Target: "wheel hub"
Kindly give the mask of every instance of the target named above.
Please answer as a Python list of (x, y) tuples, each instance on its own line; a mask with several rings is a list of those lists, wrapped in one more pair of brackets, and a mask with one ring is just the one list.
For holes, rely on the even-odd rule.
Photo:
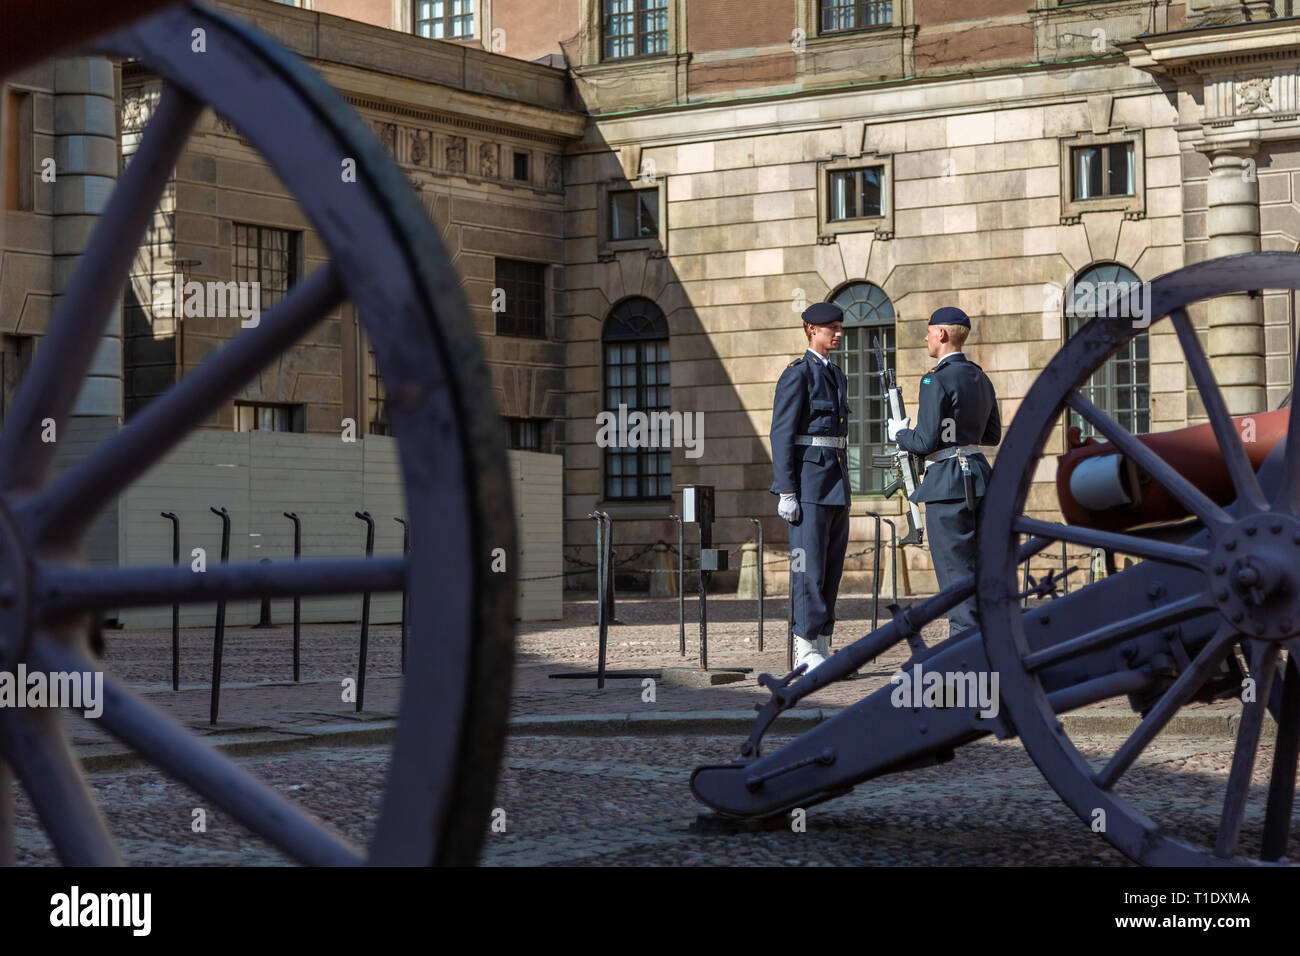
[(1300, 633), (1300, 520), (1272, 511), (1244, 517), (1215, 539), (1210, 561), (1211, 588), (1217, 607), (1227, 621), (1243, 634), (1253, 638), (1275, 641), (1285, 640)]

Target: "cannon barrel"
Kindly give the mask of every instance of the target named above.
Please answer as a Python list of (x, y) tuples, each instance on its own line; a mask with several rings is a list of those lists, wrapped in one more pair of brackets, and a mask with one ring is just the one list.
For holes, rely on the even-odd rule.
[[(1146, 475), (1111, 443), (1082, 438), (1077, 427), (1069, 428), (1070, 450), (1057, 458), (1056, 488), (1061, 509), (1067, 523), (1118, 532), (1148, 524), (1174, 522), (1189, 517), (1188, 512), (1167, 490)], [(1162, 458), (1217, 504), (1226, 505), (1236, 498), (1232, 483), (1211, 426), (1204, 424), (1181, 429), (1138, 436), (1138, 440)], [(1253, 468), (1258, 470), (1277, 442), (1286, 436), (1289, 409), (1283, 409), (1233, 419)]]

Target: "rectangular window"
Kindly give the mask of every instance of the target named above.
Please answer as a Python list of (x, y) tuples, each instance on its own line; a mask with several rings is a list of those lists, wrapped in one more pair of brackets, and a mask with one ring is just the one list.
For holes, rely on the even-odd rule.
[(386, 389), (379, 370), (373, 349), (367, 342), (366, 357), (366, 434), (373, 435), (389, 436), (393, 435), (386, 396)]
[(530, 157), (528, 153), (520, 152), (513, 152), (513, 178), (518, 181), (522, 181), (526, 182), (530, 180)]
[(7, 415), (23, 375), (31, 361), (35, 340), (32, 335), (0, 335), (0, 419)]
[(540, 452), (547, 452), (546, 431), (549, 423), (545, 420), (537, 419), (506, 418), (509, 436), (509, 448), (513, 449)]
[(3, 185), (5, 210), (30, 211), (33, 207), (33, 155), (34, 147), (33, 124), (33, 94), (17, 90), (7, 90), (4, 114), (5, 128), (0, 133), (0, 143), (3, 143), (4, 153), (0, 160), (0, 181)]
[(416, 35), (427, 38), (440, 39), (474, 36), (473, 7), (473, 0), (414, 0), (414, 19)]
[(668, 0), (604, 0), (604, 59), (611, 59), (663, 54), (668, 52)]
[(882, 494), (888, 472), (873, 467), (873, 456), (889, 454), (894, 448), (887, 435), (888, 409), (872, 344), (873, 337), (878, 337), (888, 365), (893, 368), (895, 360), (895, 326), (890, 324), (845, 327), (841, 346), (843, 357), (832, 356), (837, 362), (842, 361), (847, 380), (847, 391), (850, 414), (847, 452), (851, 491), (855, 494)]
[[(605, 344), (605, 408), (618, 418), (621, 404), (629, 415), (637, 409), (648, 414), (670, 411), (669, 363), (669, 344), (666, 339), (634, 342), (609, 342)], [(655, 499), (671, 497), (671, 446), (630, 448), (619, 444), (623, 436), (615, 435), (615, 443), (605, 449), (605, 496), (609, 499)], [(661, 432), (661, 439), (672, 439)], [(630, 437), (633, 425), (627, 426)]]
[(536, 263), (505, 259), (495, 259), (495, 288), (502, 290), (504, 311), (496, 312), (496, 334), (508, 335), (546, 338), (545, 281), (546, 265)]
[(304, 432), (304, 405), (242, 403), (236, 402), (235, 407), (235, 431), (244, 432), (258, 430), (263, 431)]
[(1135, 174), (1133, 143), (1116, 143), (1112, 144), (1071, 148), (1073, 196), (1075, 201), (1115, 196), (1133, 196), (1135, 191)]
[(892, 2), (888, 0), (821, 0), (821, 33), (871, 28), (892, 25)]
[(828, 221), (833, 222), (861, 218), (879, 217), (883, 215), (883, 166), (875, 166), (855, 169), (828, 172)]
[(261, 309), (266, 310), (282, 299), (299, 277), (299, 254), (301, 233), (292, 231), (239, 223), (232, 223), (234, 276), (237, 282), (260, 282)]
[(609, 235), (611, 240), (624, 240), (656, 237), (659, 231), (658, 220), (659, 194), (657, 187), (648, 189), (622, 190), (609, 193)]

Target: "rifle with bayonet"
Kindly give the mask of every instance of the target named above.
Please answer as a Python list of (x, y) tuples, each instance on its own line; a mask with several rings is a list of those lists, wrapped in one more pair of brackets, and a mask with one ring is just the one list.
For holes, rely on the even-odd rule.
[[(918, 458), (895, 445), (893, 452), (885, 455), (872, 455), (872, 467), (887, 470), (892, 478), (883, 491), (887, 499), (901, 490), (907, 497), (909, 509), (907, 513), (908, 532), (898, 543), (921, 545), (923, 537), (919, 505), (911, 500), (911, 496), (918, 486), (921, 469)], [(877, 336), (873, 336), (873, 349), (885, 399), (887, 403), (889, 418), (899, 420), (906, 418), (901, 390), (896, 384), (893, 371), (886, 366), (883, 349)]]

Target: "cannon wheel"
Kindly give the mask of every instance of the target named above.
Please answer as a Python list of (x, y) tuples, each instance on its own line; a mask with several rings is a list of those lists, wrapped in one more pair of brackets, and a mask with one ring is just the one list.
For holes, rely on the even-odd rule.
[[(1160, 277), (1150, 284), (1151, 316), (1172, 322), (1215, 434), (1238, 499), (1229, 511), (1217, 506), (1078, 392), (1075, 387), (1140, 331), (1129, 319), (1096, 318), (1070, 339), (1029, 390), (1003, 440), (983, 507), (978, 544), (982, 560), (977, 572), (980, 618), (988, 660), (1000, 677), (1002, 701), (1030, 755), (1053, 788), (1087, 824), (1104, 819), (1105, 838), (1134, 861), (1145, 864), (1188, 865), (1233, 862), (1285, 862), (1295, 788), (1297, 744), (1300, 739), (1300, 619), (1283, 600), (1269, 599), (1250, 608), (1221, 585), (1227, 551), (1277, 560), (1279, 541), (1300, 550), (1300, 442), (1287, 442), (1281, 460), (1283, 474), (1272, 501), (1268, 500), (1248, 459), (1185, 307), (1203, 299), (1251, 290), (1300, 288), (1300, 255), (1259, 252), (1203, 262)], [(1188, 601), (1223, 616), (1219, 627), (1104, 766), (1095, 770), (1069, 739), (1047, 699), (1026, 641), (1016, 583), (1016, 543), (1022, 533), (1119, 551), (1198, 570), (1206, 577), (1204, 591), (1153, 612), (1139, 608), (1092, 634), (1087, 652), (1113, 646), (1186, 617)], [(1262, 692), (1244, 705), (1214, 846), (1192, 844), (1162, 829), (1114, 790), (1144, 749), (1239, 643), (1258, 687), (1280, 687), (1279, 725), (1259, 856), (1247, 859), (1240, 851), (1241, 830), (1266, 707), (1278, 696)], [(1209, 534), (1208, 544), (1182, 545), (1029, 519), (1023, 515), (1027, 493), (1045, 444), (1067, 404), (1097, 428), (1199, 518)], [(1294, 557), (1282, 572), (1285, 586), (1296, 594)], [(1294, 404), (1288, 424), (1290, 435), (1300, 435)], [(1286, 675), (1279, 674), (1280, 648), (1288, 649)]]
[[(491, 399), (490, 382), (456, 272), (408, 183), (355, 113), (307, 66), (245, 25), (192, 4), (165, 11), (102, 42), (111, 55), (139, 58), (163, 77), (163, 92), (139, 148), (126, 167), (6, 418), (0, 438), (0, 666), (49, 671), (99, 671), (87, 639), (96, 610), (249, 597), (398, 591), (411, 581), (409, 657), (391, 766), (367, 861), (386, 864), (465, 864), (475, 861), (486, 825), (504, 738), (513, 653), (514, 573), (487, 573), (494, 548), (515, 553), (504, 436)], [(409, 513), (412, 549), (408, 558), (307, 560), (282, 565), (228, 564), (195, 575), (183, 567), (88, 569), (80, 566), (78, 542), (94, 516), (347, 297), (355, 304), (387, 386)], [(78, 464), (51, 481), (52, 444), (41, 442), (43, 422), (65, 423), (170, 173), (204, 105), (233, 123), (269, 162), (317, 230), (332, 260), (301, 281), (254, 327), (245, 329)], [(367, 862), (365, 854), (107, 676), (101, 726), (300, 862), (317, 865)], [(119, 856), (62, 729), (59, 711), (0, 708), (0, 754), (22, 782), (62, 861), (75, 865), (117, 864)], [(9, 783), (0, 775), (0, 822), (12, 826)], [(13, 834), (0, 829), (0, 850), (12, 856)], [(345, 161), (355, 161), (355, 181), (341, 174)]]

